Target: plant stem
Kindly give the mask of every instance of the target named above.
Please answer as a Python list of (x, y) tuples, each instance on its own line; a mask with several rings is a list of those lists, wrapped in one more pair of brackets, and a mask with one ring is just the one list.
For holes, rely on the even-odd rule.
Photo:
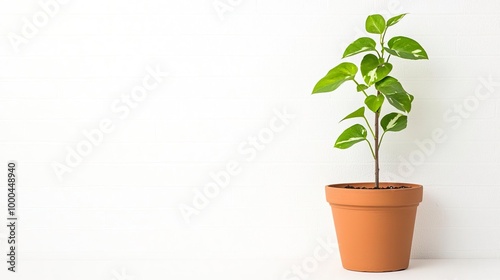
[(371, 144), (369, 140), (365, 139), (365, 140), (368, 144), (373, 157), (374, 159), (375, 157), (374, 151)]
[(387, 26), (383, 33), (382, 35), (381, 33), (380, 40), (381, 50), (381, 54), (380, 58), (384, 59), (384, 43), (385, 37), (387, 30)]
[(385, 132), (383, 133), (382, 134), (380, 138), (379, 145), (379, 149), (383, 140), (383, 138), (385, 134)]
[[(366, 98), (367, 96), (368, 98), (368, 95), (365, 90), (362, 90), (362, 91)], [(353, 80), (358, 87), (360, 85), (354, 78)]]
[[(375, 129), (374, 142), (374, 149), (375, 169), (375, 188), (378, 189), (379, 187), (379, 124), (380, 108), (375, 114), (375, 124), (374, 131)], [(381, 91), (377, 91), (377, 96), (379, 96)]]
[(374, 137), (374, 133), (368, 121), (364, 115), (363, 117), (364, 119), (373, 137)]

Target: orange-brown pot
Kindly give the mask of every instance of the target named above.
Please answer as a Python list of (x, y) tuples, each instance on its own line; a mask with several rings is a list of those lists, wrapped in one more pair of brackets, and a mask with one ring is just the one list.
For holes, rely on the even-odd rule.
[(326, 186), (326, 197), (332, 209), (342, 263), (345, 269), (357, 271), (376, 272), (382, 272), (402, 270), (407, 268), (409, 264), (412, 240), (417, 207), (422, 200), (423, 189), (421, 185), (402, 183), (380, 183), (380, 187), (395, 186), (406, 186), (410, 188), (398, 189), (349, 189), (343, 187), (348, 186), (373, 188), (374, 183), (367, 183), (334, 184)]

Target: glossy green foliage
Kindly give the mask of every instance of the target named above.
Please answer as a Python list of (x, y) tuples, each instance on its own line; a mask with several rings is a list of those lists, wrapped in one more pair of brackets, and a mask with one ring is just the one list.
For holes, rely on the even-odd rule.
[[(380, 145), (382, 140), (378, 138), (378, 129), (373, 129), (366, 119), (365, 112), (373, 113), (379, 121), (375, 125), (382, 128), (384, 133), (401, 131), (407, 127), (407, 115), (411, 110), (414, 97), (404, 89), (400, 81), (390, 75), (393, 69), (394, 62), (389, 60), (394, 57), (403, 59), (416, 60), (428, 59), (427, 53), (423, 47), (413, 39), (402, 36), (393, 37), (386, 42), (386, 35), (389, 28), (402, 20), (407, 14), (401, 14), (390, 18), (386, 21), (381, 14), (368, 15), (365, 24), (366, 31), (377, 36), (377, 41), (369, 37), (361, 37), (349, 44), (343, 53), (342, 58), (348, 58), (360, 54), (364, 54), (358, 66), (350, 62), (343, 62), (332, 69), (316, 84), (313, 90), (312, 94), (335, 91), (348, 80), (356, 84), (356, 91), (365, 94), (364, 105), (346, 116), (342, 121), (352, 119), (364, 120), (366, 126), (359, 124), (355, 124), (343, 131), (336, 141), (334, 147), (342, 149), (346, 149), (359, 142), (366, 141), (370, 146), (374, 159), (376, 154), (367, 138), (369, 130), (376, 141), (381, 140), (374, 145), (377, 149)], [(386, 102), (398, 111), (387, 114), (379, 120), (378, 118)], [(362, 79), (357, 80), (358, 71)]]

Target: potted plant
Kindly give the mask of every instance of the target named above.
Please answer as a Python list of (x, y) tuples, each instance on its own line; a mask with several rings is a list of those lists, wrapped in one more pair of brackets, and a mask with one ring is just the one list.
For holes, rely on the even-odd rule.
[[(334, 91), (345, 82), (354, 82), (357, 92), (364, 95), (364, 104), (346, 116), (340, 121), (356, 119), (362, 122), (353, 125), (344, 130), (337, 139), (334, 148), (346, 149), (357, 143), (366, 142), (374, 160), (374, 182), (333, 184), (326, 186), (326, 196), (332, 210), (343, 267), (350, 270), (378, 272), (402, 270), (408, 268), (417, 206), (422, 200), (423, 190), (422, 185), (397, 182), (379, 182), (379, 150), (386, 133), (401, 131), (407, 127), (407, 115), (410, 111), (414, 97), (406, 91), (397, 79), (389, 75), (393, 67), (391, 57), (414, 60), (428, 59), (427, 53), (419, 43), (407, 37), (397, 36), (386, 41), (386, 35), (389, 28), (399, 22), (406, 14), (395, 16), (386, 21), (382, 15), (375, 14), (367, 17), (365, 24), (366, 31), (378, 36), (378, 43), (370, 37), (363, 37), (356, 40), (347, 47), (342, 58), (346, 58), (359, 54), (364, 54), (359, 69), (353, 62), (342, 62), (329, 71), (314, 87), (312, 94)], [(367, 118), (367, 113), (374, 117), (371, 125)], [(359, 71), (361, 79), (355, 78)], [(384, 112), (390, 108), (392, 112)]]

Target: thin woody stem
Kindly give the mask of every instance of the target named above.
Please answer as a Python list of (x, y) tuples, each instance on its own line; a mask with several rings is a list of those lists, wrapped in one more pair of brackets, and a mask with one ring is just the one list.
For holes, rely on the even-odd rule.
[[(375, 114), (375, 124), (374, 131), (375, 129), (374, 140), (374, 149), (375, 169), (375, 188), (379, 188), (379, 137), (379, 124), (380, 108)], [(381, 92), (377, 91), (377, 96), (379, 96)]]

